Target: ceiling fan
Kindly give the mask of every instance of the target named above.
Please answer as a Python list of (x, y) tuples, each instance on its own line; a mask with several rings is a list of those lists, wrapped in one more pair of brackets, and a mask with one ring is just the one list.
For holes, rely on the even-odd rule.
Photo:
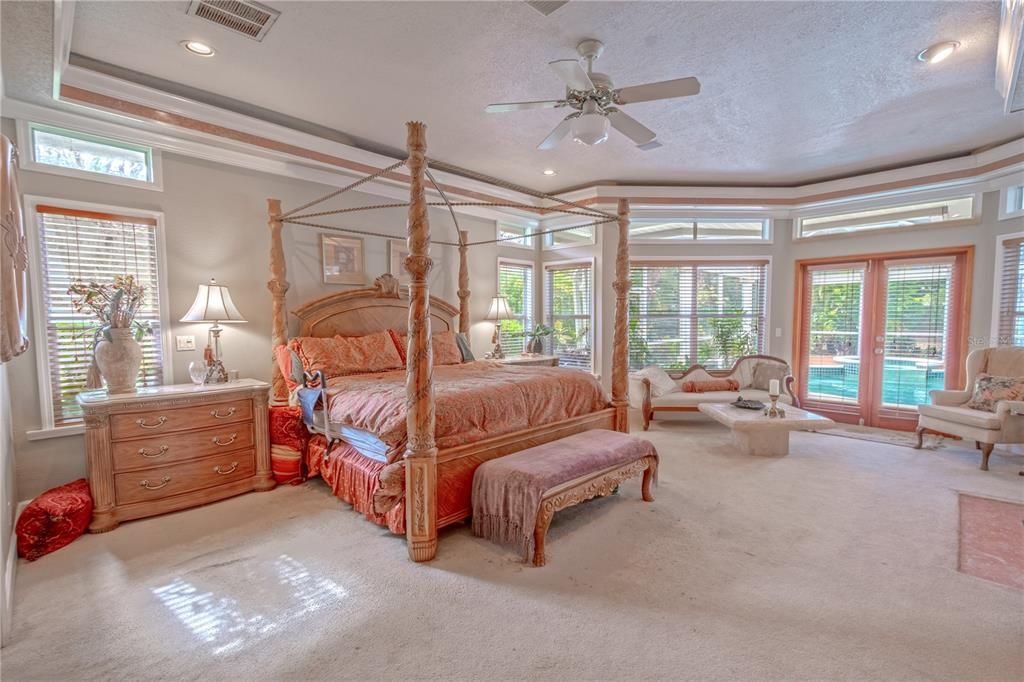
[[(634, 142), (641, 149), (648, 150), (660, 147), (654, 132), (621, 110), (619, 106), (635, 103), (695, 95), (700, 92), (700, 83), (696, 77), (683, 78), (615, 89), (609, 76), (593, 71), (593, 63), (603, 52), (604, 44), (594, 39), (585, 39), (576, 46), (580, 59), (567, 59), (549, 62), (549, 66), (567, 85), (564, 99), (492, 104), (484, 109), (489, 113), (496, 113), (532, 109), (571, 107), (576, 110), (565, 118), (537, 147), (542, 150), (554, 148), (562, 139), (571, 133), (573, 141), (587, 145), (600, 144), (607, 139), (611, 126)], [(580, 64), (580, 60), (586, 60), (586, 69)]]

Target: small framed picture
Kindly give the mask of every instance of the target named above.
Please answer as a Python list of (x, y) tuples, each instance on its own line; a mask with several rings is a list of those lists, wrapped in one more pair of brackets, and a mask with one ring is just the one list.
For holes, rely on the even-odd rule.
[(321, 234), (322, 250), (323, 280), (325, 284), (337, 284), (362, 285), (366, 283), (364, 268), (363, 243), (363, 238), (330, 236)]
[(405, 261), (409, 254), (406, 240), (402, 239), (388, 239), (387, 245), (389, 269), (388, 272), (397, 279), (403, 285), (409, 285), (411, 277), (405, 268)]

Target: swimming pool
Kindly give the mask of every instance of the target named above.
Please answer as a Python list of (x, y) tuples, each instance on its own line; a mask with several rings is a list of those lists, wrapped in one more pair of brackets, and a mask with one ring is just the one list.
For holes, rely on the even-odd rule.
[[(944, 366), (941, 360), (893, 357), (885, 359), (883, 374), (882, 397), (884, 405), (916, 405), (930, 402), (928, 391), (945, 388)], [(855, 356), (839, 356), (832, 359), (835, 364), (811, 366), (808, 371), (808, 395), (815, 398), (851, 401), (856, 400), (859, 383), (859, 359)]]

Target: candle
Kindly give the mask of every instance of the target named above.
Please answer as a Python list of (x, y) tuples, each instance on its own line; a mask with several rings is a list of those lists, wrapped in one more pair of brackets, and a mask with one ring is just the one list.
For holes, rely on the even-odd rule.
[(769, 392), (768, 390), (770, 396), (780, 396), (780, 385), (779, 380), (775, 379), (771, 379), (769, 383)]

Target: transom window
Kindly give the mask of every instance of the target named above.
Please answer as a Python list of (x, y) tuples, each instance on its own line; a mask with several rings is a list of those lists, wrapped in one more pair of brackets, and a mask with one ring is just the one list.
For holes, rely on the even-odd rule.
[(578, 246), (593, 244), (595, 240), (594, 226), (588, 223), (584, 225), (554, 232), (550, 232), (544, 235), (544, 246), (548, 248), (556, 247)]
[(545, 316), (549, 325), (554, 329), (552, 342), (553, 354), (558, 356), (560, 365), (593, 370), (593, 268), (591, 262), (556, 263), (545, 264)]
[(161, 317), (160, 264), (158, 249), (158, 224), (155, 218), (76, 209), (40, 203), (33, 208), (37, 222), (40, 270), (40, 287), (37, 310), (45, 335), (50, 405), (52, 424), (44, 424), (44, 428), (74, 424), (81, 421), (81, 412), (76, 400), (77, 394), (85, 389), (93, 355), (93, 348), (98, 322), (87, 313), (74, 310), (68, 288), (76, 282), (108, 284), (118, 275), (133, 275), (137, 283), (145, 287), (145, 300), (135, 319), (149, 330), (139, 340), (143, 350), (142, 366), (137, 382), (138, 387), (163, 384), (164, 349), (162, 343), (164, 323)]
[(972, 219), (974, 207), (974, 196), (956, 198), (906, 204), (853, 212), (833, 214), (798, 219), (798, 237), (811, 237), (844, 234), (862, 231), (910, 227), (929, 224), (939, 224)]
[(27, 127), (29, 152), (31, 157), (29, 166), (34, 170), (74, 175), (87, 175), (93, 178), (125, 184), (157, 185), (156, 152), (150, 147), (79, 132), (30, 122)]
[(525, 334), (533, 329), (533, 310), (534, 304), (533, 281), (533, 269), (532, 265), (515, 261), (500, 259), (498, 265), (498, 294), (505, 297), (510, 310), (517, 317), (501, 322), (500, 343), (506, 353), (521, 353), (525, 348)]
[(732, 241), (765, 241), (768, 237), (767, 220), (734, 219), (698, 219), (652, 220), (631, 220), (629, 232), (631, 241), (707, 241), (711, 240)]
[(499, 242), (504, 245), (532, 248), (534, 244), (533, 229), (526, 225), (518, 225), (510, 223), (498, 222), (497, 227), (497, 239), (506, 241)]
[(651, 261), (632, 263), (629, 321), (630, 367), (636, 369), (655, 364), (665, 369), (683, 369), (697, 362), (711, 368), (729, 368), (740, 356), (764, 352), (767, 296), (768, 261), (734, 262)]

